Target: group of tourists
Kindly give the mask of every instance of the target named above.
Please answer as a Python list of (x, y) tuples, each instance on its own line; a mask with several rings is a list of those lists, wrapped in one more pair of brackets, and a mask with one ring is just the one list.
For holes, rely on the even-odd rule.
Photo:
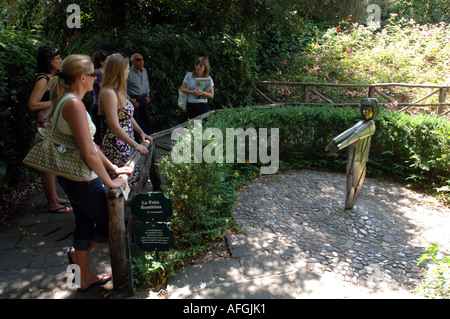
[[(108, 274), (96, 275), (91, 272), (89, 264), (89, 253), (97, 246), (108, 239), (108, 219), (106, 194), (104, 186), (111, 188), (127, 188), (127, 182), (118, 176), (122, 174), (130, 174), (130, 187), (134, 186), (139, 177), (139, 169), (134, 170), (124, 166), (133, 152), (137, 151), (144, 155), (148, 153), (148, 149), (139, 143), (145, 140), (153, 142), (150, 136), (153, 132), (150, 108), (150, 85), (147, 71), (144, 67), (144, 59), (140, 53), (134, 53), (130, 59), (122, 53), (110, 54), (104, 50), (96, 51), (92, 58), (85, 55), (73, 54), (62, 60), (59, 49), (49, 46), (39, 47), (37, 58), (37, 75), (29, 100), (29, 109), (37, 114), (37, 128), (50, 130), (53, 123), (58, 123), (53, 129), (73, 137), (87, 166), (93, 171), (91, 179), (87, 182), (72, 180), (68, 178), (43, 172), (43, 186), (48, 202), (48, 210), (52, 212), (67, 213), (73, 211), (75, 218), (75, 228), (73, 236), (73, 247), (69, 247), (67, 251), (68, 261), (80, 267), (80, 291), (85, 291), (91, 287), (105, 284), (112, 279)], [(189, 119), (209, 111), (208, 100), (214, 98), (213, 83), (209, 75), (210, 66), (207, 58), (201, 57), (195, 63), (195, 69), (186, 75), (180, 89), (184, 93), (189, 95), (186, 110)], [(196, 87), (196, 78), (209, 78), (211, 85), (204, 92)], [(85, 94), (93, 90), (93, 102), (88, 112), (83, 102)], [(56, 179), (67, 195), (68, 199), (60, 198), (56, 192)]]

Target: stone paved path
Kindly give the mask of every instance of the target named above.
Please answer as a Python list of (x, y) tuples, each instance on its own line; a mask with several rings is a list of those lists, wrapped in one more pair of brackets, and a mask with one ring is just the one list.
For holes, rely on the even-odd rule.
[[(313, 298), (409, 298), (412, 294), (406, 294), (419, 280), (424, 269), (416, 266), (417, 260), (434, 241), (443, 249), (450, 249), (450, 208), (441, 205), (433, 198), (415, 193), (394, 184), (367, 179), (353, 212), (344, 212), (345, 175), (341, 174), (309, 171), (298, 171), (259, 178), (241, 189), (239, 193), (240, 198), (233, 211), (236, 221), (242, 228), (243, 234), (227, 236), (232, 257), (186, 268), (170, 279), (165, 299), (198, 298), (202, 299), (227, 298), (239, 299), (258, 298), (264, 299)], [(110, 283), (104, 287), (82, 294), (67, 288), (67, 264), (66, 247), (71, 244), (71, 233), (73, 229), (73, 214), (51, 214), (45, 211), (45, 195), (41, 192), (22, 204), (23, 209), (7, 226), (0, 229), (0, 299), (30, 299), (103, 298), (104, 288), (111, 289)], [(92, 264), (98, 273), (111, 273), (109, 250), (106, 245), (95, 251)], [(162, 298), (151, 292), (143, 292), (135, 298)], [(110, 298), (123, 298), (112, 294)]]
[(415, 193), (403, 187), (390, 183), (366, 179), (360, 196), (352, 212), (344, 212), (345, 188), (346, 175), (325, 172), (299, 171), (283, 174), (263, 177), (244, 187), (240, 192), (240, 199), (233, 213), (238, 224), (242, 226), (245, 236), (235, 236), (234, 241), (245, 240), (256, 254), (264, 253), (277, 256), (298, 269), (305, 268), (319, 274), (334, 272), (340, 280), (370, 288), (391, 289), (409, 289), (419, 282), (423, 269), (417, 266), (417, 260), (425, 252), (425, 248), (436, 242), (442, 250), (450, 248), (450, 209), (438, 203), (434, 198)]

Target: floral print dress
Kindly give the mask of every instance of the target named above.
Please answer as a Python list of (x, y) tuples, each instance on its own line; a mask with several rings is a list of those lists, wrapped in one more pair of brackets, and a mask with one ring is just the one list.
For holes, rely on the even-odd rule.
[[(113, 132), (108, 125), (103, 141), (102, 150), (106, 157), (114, 164), (120, 167), (123, 167), (135, 150), (122, 140)], [(119, 124), (124, 131), (134, 140), (134, 131), (131, 119), (134, 112), (134, 107), (128, 99), (124, 107), (118, 110), (118, 116)], [(135, 187), (140, 176), (140, 170), (137, 164), (136, 164), (133, 175), (129, 181), (130, 187)], [(115, 174), (110, 172), (111, 178), (115, 178)]]

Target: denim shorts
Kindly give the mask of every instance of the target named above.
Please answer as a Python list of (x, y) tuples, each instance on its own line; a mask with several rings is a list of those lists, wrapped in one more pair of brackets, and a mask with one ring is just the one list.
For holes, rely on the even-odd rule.
[(75, 217), (75, 228), (73, 236), (73, 247), (77, 250), (83, 251), (87, 250), (90, 245), (91, 241), (102, 243), (107, 241), (108, 235), (108, 217), (106, 193), (101, 180), (97, 178), (89, 182), (83, 182), (73, 181), (57, 175), (58, 182), (67, 195), (71, 203)]

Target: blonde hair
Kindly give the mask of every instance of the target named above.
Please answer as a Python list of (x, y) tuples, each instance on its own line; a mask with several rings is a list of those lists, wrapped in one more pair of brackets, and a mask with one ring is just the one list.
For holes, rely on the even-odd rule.
[(103, 80), (101, 86), (99, 97), (98, 110), (99, 115), (105, 114), (101, 106), (101, 91), (105, 89), (112, 89), (116, 93), (118, 100), (118, 108), (124, 106), (126, 102), (127, 98), (127, 86), (125, 74), (126, 67), (129, 65), (129, 61), (128, 57), (123, 54), (119, 53), (115, 53), (110, 56), (107, 61), (105, 67)]
[(49, 119), (51, 119), (55, 111), (57, 106), (64, 95), (70, 87), (70, 86), (74, 84), (80, 75), (88, 74), (92, 66), (91, 58), (86, 55), (81, 55), (75, 54), (69, 56), (64, 59), (61, 65), (59, 72), (56, 72), (55, 76), (52, 77), (49, 84), (50, 90), (51, 103), (51, 107), (48, 116)]

